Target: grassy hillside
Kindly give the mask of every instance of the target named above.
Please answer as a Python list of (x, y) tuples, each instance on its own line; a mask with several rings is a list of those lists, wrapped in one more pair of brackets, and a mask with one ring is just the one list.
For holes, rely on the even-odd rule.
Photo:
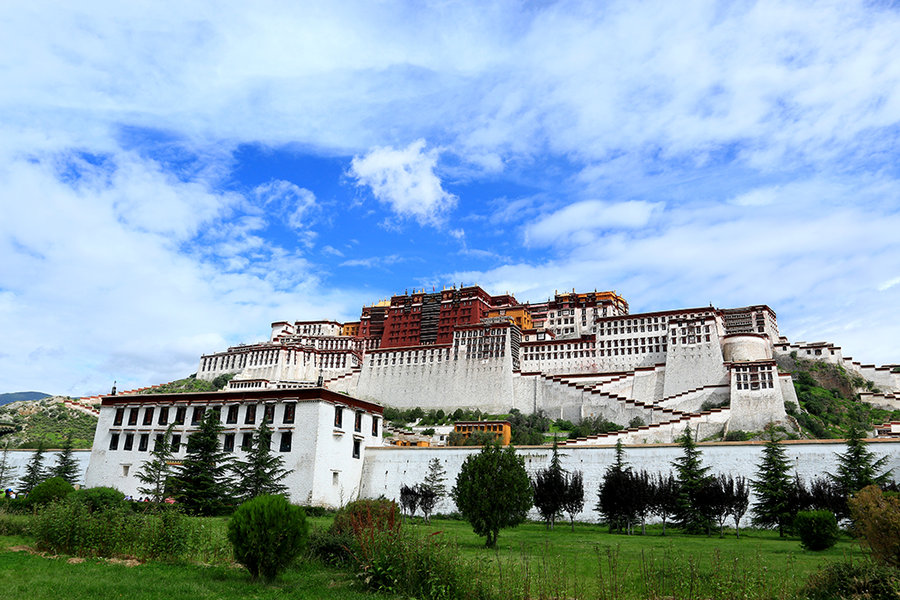
[(62, 403), (63, 397), (51, 397), (35, 401), (20, 401), (0, 407), (0, 422), (12, 423), (15, 428), (14, 432), (2, 436), (3, 444), (8, 440), (13, 448), (35, 448), (42, 440), (46, 448), (60, 448), (67, 435), (72, 434), (74, 448), (91, 448), (98, 417), (70, 409)]
[(161, 394), (178, 393), (207, 392), (216, 391), (224, 388), (233, 377), (233, 374), (221, 375), (210, 381), (206, 381), (197, 379), (195, 374), (189, 377), (144, 390), (140, 394)]
[(874, 383), (837, 365), (790, 356), (778, 358), (779, 370), (791, 373), (799, 404), (787, 403), (786, 409), (790, 415), (796, 418), (805, 437), (824, 439), (845, 437), (851, 427), (858, 426), (869, 432), (888, 420), (900, 420), (900, 411), (890, 411), (876, 408), (858, 400), (860, 391), (879, 391)]

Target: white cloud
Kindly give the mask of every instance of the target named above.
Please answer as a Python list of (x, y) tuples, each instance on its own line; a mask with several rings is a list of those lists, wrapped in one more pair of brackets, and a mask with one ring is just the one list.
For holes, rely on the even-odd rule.
[(598, 232), (606, 232), (623, 229), (636, 229), (646, 226), (654, 214), (662, 210), (663, 204), (643, 201), (609, 202), (590, 200), (573, 203), (537, 220), (525, 228), (526, 243), (538, 246), (560, 243), (569, 244), (573, 242), (583, 243), (593, 240)]
[(435, 173), (438, 151), (434, 149), (425, 152), (426, 141), (420, 139), (401, 149), (390, 147), (376, 147), (363, 156), (353, 157), (349, 174), (357, 180), (357, 185), (368, 186), (379, 201), (389, 206), (393, 213), (400, 217), (411, 217), (423, 225), (439, 225), (447, 214), (456, 204), (458, 198), (444, 190), (440, 179)]

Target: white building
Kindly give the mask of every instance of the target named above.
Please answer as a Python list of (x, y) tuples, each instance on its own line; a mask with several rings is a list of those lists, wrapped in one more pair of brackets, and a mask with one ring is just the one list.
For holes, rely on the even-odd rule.
[(175, 423), (171, 443), (176, 463), (185, 456), (188, 437), (196, 431), (204, 413), (210, 410), (218, 412), (224, 429), (221, 438), (222, 448), (240, 459), (246, 454), (243, 450), (260, 424), (265, 420), (273, 430), (272, 451), (284, 458), (284, 467), (292, 472), (282, 481), (288, 487), (291, 500), (297, 503), (328, 506), (340, 506), (358, 495), (366, 449), (382, 444), (382, 406), (321, 388), (305, 388), (174, 394), (108, 396), (103, 398), (85, 483), (87, 487), (110, 486), (135, 497), (140, 497), (138, 472), (155, 445), (162, 442), (168, 425)]

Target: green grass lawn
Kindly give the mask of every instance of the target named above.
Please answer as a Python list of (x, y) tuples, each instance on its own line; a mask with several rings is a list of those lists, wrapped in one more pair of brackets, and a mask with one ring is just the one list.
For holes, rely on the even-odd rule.
[[(565, 522), (549, 532), (542, 523), (530, 523), (501, 531), (496, 551), (483, 548), (484, 539), (473, 534), (469, 525), (463, 521), (434, 520), (428, 525), (417, 519), (403, 525), (435, 539), (445, 539), (455, 546), (463, 562), (495, 581), (498, 598), (792, 598), (810, 574), (828, 561), (864, 556), (855, 541), (843, 537), (834, 548), (820, 553), (803, 550), (796, 538), (780, 539), (775, 532), (748, 530), (738, 540), (730, 530), (726, 538), (682, 535), (670, 529), (664, 538), (658, 525), (648, 529), (648, 535), (612, 535), (599, 525), (577, 524), (573, 532)], [(172, 599), (237, 598), (325, 598), (370, 599), (380, 597), (359, 588), (352, 573), (301, 561), (269, 585), (252, 583), (246, 571), (222, 559), (214, 566), (150, 563), (130, 567), (95, 558), (72, 564), (65, 557), (48, 557), (9, 550), (10, 546), (35, 544), (29, 537), (0, 536), (0, 587), (11, 597), (24, 597), (30, 600), (96, 598)], [(226, 519), (203, 519), (215, 541), (224, 530)], [(310, 518), (312, 527), (327, 528), (332, 517)]]

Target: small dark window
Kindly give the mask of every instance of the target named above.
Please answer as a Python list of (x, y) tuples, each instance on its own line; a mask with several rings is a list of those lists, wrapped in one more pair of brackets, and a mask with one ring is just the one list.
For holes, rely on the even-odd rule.
[(173, 435), (171, 441), (171, 452), (177, 452), (180, 450), (181, 442), (181, 435)]
[(133, 447), (133, 441), (134, 435), (129, 433), (130, 434), (126, 434), (124, 442), (123, 450), (127, 451), (131, 451)]
[(212, 411), (215, 415), (215, 419), (217, 422), (221, 422), (221, 417), (222, 407), (220, 406), (216, 406), (211, 409)]
[(360, 440), (354, 438), (353, 443), (353, 451), (352, 456), (357, 459), (360, 458)]
[(363, 413), (360, 411), (355, 412), (354, 430), (357, 432), (361, 432), (362, 428), (362, 417)]
[(264, 422), (269, 424), (274, 422), (275, 404), (266, 404), (264, 410)]
[(334, 427), (342, 427), (342, 408), (336, 405), (335, 410)]
[(147, 451), (149, 443), (149, 434), (141, 434), (139, 438), (139, 444), (138, 451), (144, 452)]
[(266, 435), (261, 435), (257, 434), (257, 443), (259, 447), (263, 448), (267, 451), (271, 450), (272, 433), (271, 431)]
[(139, 409), (137, 408), (129, 408), (128, 425), (133, 426), (137, 424), (138, 417), (138, 413)]
[(156, 434), (154, 444), (154, 452), (160, 451), (165, 440), (163, 434)]
[(169, 407), (161, 407), (159, 414), (158, 423), (160, 425), (167, 425), (168, 423), (169, 411)]
[(257, 405), (249, 405), (246, 407), (245, 420), (245, 424), (255, 424), (256, 419)]
[(291, 452), (292, 436), (292, 432), (288, 431), (281, 433), (280, 446), (279, 448), (280, 452)]
[(378, 437), (379, 433), (379, 419), (378, 417), (373, 415), (372, 420), (372, 436)]
[(288, 403), (284, 405), (284, 410), (283, 423), (288, 424), (293, 424), (295, 419), (296, 403)]
[(202, 420), (205, 412), (205, 407), (195, 407), (192, 414), (191, 424), (196, 425)]
[(119, 439), (119, 434), (117, 433), (112, 433), (110, 439), (109, 450), (116, 450), (118, 449)]
[(154, 412), (154, 407), (149, 407), (145, 408), (143, 421), (143, 425), (152, 425), (152, 421)]
[(114, 422), (114, 426), (121, 426), (123, 421), (124, 415), (124, 408), (117, 408), (115, 413)]
[(239, 405), (232, 405), (228, 407), (226, 419), (226, 424), (237, 424)]
[(242, 435), (241, 449), (244, 451), (249, 451), (252, 447), (252, 441), (253, 435), (250, 433), (246, 433)]
[(234, 449), (235, 434), (229, 433), (224, 435), (223, 450), (226, 452), (232, 452)]
[(177, 407), (176, 410), (175, 424), (179, 425), (183, 425), (185, 421), (186, 415), (186, 407)]

